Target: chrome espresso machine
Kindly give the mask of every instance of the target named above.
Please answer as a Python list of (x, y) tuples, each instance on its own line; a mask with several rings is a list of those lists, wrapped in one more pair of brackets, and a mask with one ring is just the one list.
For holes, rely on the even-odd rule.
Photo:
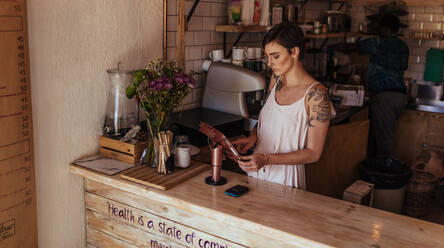
[(257, 121), (260, 109), (264, 103), (265, 99), (266, 79), (260, 74), (231, 64), (215, 62), (211, 64), (207, 74), (203, 96), (202, 108), (205, 108), (236, 115), (244, 118), (244, 130), (249, 131), (253, 128)]
[(186, 134), (190, 136), (190, 142), (198, 147), (208, 144), (207, 137), (199, 132), (200, 121), (207, 123), (223, 133), (229, 138), (236, 137), (252, 129), (257, 121), (259, 112), (263, 104), (264, 90), (266, 86), (266, 79), (259, 74), (234, 65), (216, 62), (211, 64), (206, 76), (205, 87), (203, 95), (203, 100), (201, 108), (186, 110), (182, 112), (177, 112), (173, 118), (173, 122), (177, 128), (177, 133)]

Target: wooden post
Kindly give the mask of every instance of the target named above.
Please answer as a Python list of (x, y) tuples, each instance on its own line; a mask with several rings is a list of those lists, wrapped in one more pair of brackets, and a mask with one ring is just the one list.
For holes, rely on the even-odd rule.
[(33, 145), (31, 100), (27, 27), (26, 6), (26, 0), (18, 0), (16, 1), (0, 1), (0, 136), (0, 247), (37, 247), (37, 225)]
[(185, 43), (184, 39), (186, 22), (186, 18), (184, 12), (184, 0), (179, 0), (178, 18), (177, 35), (176, 56), (177, 65), (183, 70), (185, 71)]

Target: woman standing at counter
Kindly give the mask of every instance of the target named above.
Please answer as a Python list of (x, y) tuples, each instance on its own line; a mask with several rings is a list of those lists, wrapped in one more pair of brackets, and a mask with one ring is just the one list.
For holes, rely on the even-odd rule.
[(307, 73), (303, 67), (301, 60), (303, 56), (304, 42), (304, 35), (299, 26), (288, 24), (280, 24), (273, 27), (264, 37), (263, 44), (268, 61), (268, 66), (273, 70), (273, 76), (269, 86), (269, 96), (260, 113), (257, 127), (253, 130), (248, 138), (243, 138), (233, 142), (244, 153), (256, 144), (255, 150), (253, 155), (241, 157), (246, 161), (239, 161), (239, 166), (250, 176), (292, 187), (305, 189), (305, 173), (304, 164), (317, 162), (322, 153), (330, 121), (330, 104), (326, 88)]

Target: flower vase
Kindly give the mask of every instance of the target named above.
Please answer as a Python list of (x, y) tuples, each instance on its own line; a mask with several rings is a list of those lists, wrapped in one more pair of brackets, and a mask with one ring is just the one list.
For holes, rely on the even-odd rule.
[(147, 127), (149, 131), (150, 135), (149, 142), (148, 141), (146, 156), (144, 162), (149, 166), (153, 168), (157, 168), (159, 163), (159, 149), (160, 141), (158, 136), (163, 130), (167, 130), (170, 124), (171, 117), (173, 112), (160, 113), (161, 118), (156, 116), (152, 118), (150, 123), (147, 123)]
[(157, 156), (158, 150), (158, 145), (156, 149), (156, 144), (158, 144), (158, 139), (156, 138), (158, 137), (151, 137), (148, 143), (147, 144), (146, 152), (144, 160), (143, 160), (146, 165), (153, 168), (156, 168), (158, 163), (157, 158), (159, 157)]
[[(160, 58), (149, 63), (145, 69), (138, 70), (133, 73), (133, 79), (131, 85), (128, 86), (125, 93), (129, 99), (136, 98), (141, 107), (144, 111), (147, 123), (147, 130), (152, 139), (149, 141), (144, 157), (139, 161), (155, 168), (160, 162), (156, 161), (161, 153), (156, 154), (156, 148), (155, 143), (165, 143), (162, 136), (157, 136), (159, 132), (168, 130), (168, 126), (170, 123), (173, 110), (179, 106), (181, 101), (185, 98), (196, 83), (193, 77), (182, 72), (182, 69), (177, 66), (174, 62), (167, 62)], [(167, 163), (171, 153), (167, 148), (168, 154), (166, 158)]]

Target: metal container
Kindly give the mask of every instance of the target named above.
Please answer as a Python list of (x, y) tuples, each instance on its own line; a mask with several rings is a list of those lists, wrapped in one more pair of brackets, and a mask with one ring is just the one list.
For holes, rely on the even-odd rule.
[(410, 91), (409, 98), (412, 99), (416, 99), (439, 100), (442, 98), (443, 90), (443, 85), (441, 84), (429, 83), (412, 83), (410, 86)]
[(444, 113), (443, 84), (427, 83), (413, 83), (409, 85), (409, 108), (418, 110), (423, 111), (438, 113)]
[(298, 21), (298, 10), (297, 6), (296, 6), (292, 4), (288, 4), (285, 8), (284, 20), (291, 23), (297, 23)]

